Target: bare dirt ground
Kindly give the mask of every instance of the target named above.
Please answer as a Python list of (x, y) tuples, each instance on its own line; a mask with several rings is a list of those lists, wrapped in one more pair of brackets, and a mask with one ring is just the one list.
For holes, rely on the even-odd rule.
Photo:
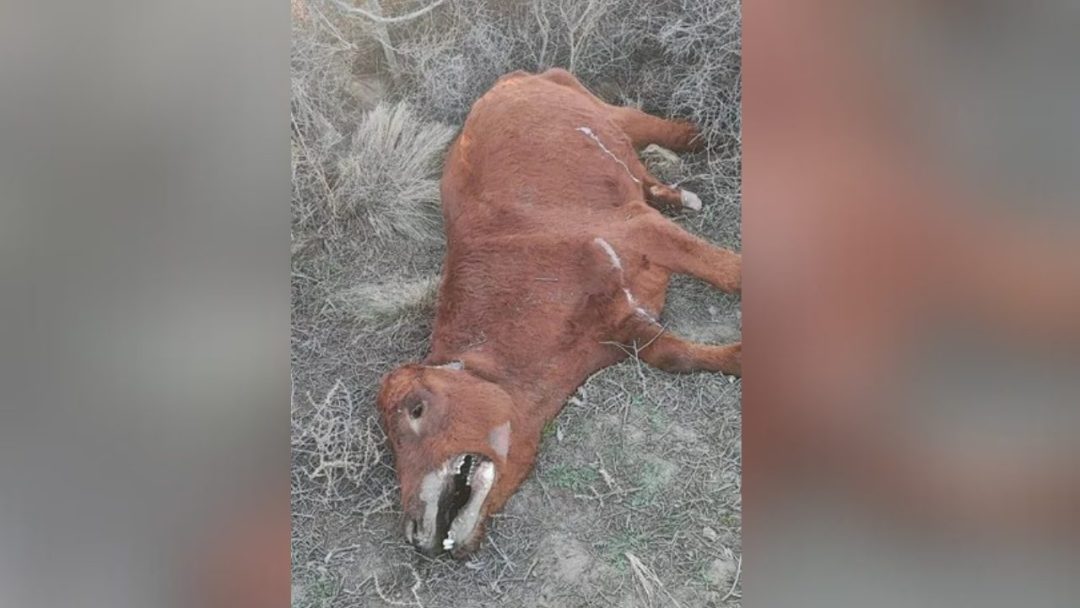
[[(451, 0), (409, 21), (384, 23), (342, 9), (353, 5), (378, 12), (378, 3), (337, 4), (332, 0), (294, 2), (292, 69), (293, 191), (292, 263), (293, 463), (293, 606), (300, 607), (383, 606), (739, 606), (741, 585), (741, 382), (719, 374), (667, 375), (630, 360), (591, 377), (547, 430), (535, 471), (493, 522), (481, 551), (467, 562), (423, 558), (406, 545), (400, 533), (398, 487), (372, 402), (379, 380), (393, 366), (425, 356), (443, 249), (436, 190), (442, 155), (475, 98), (506, 71), (567, 67), (607, 101), (635, 105), (655, 114), (695, 119), (710, 143), (705, 152), (680, 158), (656, 149), (644, 155), (659, 177), (701, 194), (704, 211), (675, 217), (679, 223), (717, 244), (740, 250), (739, 6), (729, 0), (552, 0), (516, 3)], [(740, 337), (739, 302), (689, 278), (676, 278), (662, 319), (674, 332), (703, 341), (726, 342)], [(423, 2), (382, 3), (380, 15), (401, 15), (423, 7)]]

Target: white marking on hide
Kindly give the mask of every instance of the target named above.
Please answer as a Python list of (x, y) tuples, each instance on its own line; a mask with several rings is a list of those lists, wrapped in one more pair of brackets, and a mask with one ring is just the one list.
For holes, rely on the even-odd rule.
[(488, 439), (490, 445), (497, 455), (504, 459), (506, 458), (510, 445), (510, 441), (511, 423), (508, 421), (503, 424), (494, 428), (489, 432)]
[(622, 269), (621, 259), (611, 245), (604, 239), (598, 236), (594, 241), (596, 243), (605, 251), (611, 261), (612, 266), (621, 271)]
[(650, 313), (642, 307), (638, 307), (635, 309), (635, 313), (644, 318), (650, 322), (654, 324), (659, 324), (659, 321)]
[(629, 176), (637, 183), (641, 183), (639, 179), (635, 177), (626, 163), (618, 157), (606, 147), (595, 133), (588, 127), (583, 126), (576, 129), (576, 130), (581, 132), (593, 140), (601, 149), (604, 152), (623, 167)]
[(421, 419), (415, 419), (409, 416), (408, 423), (411, 429), (415, 434), (419, 435), (421, 428)]
[(630, 307), (634, 309), (635, 314), (643, 317), (653, 323), (658, 323), (654, 316), (638, 303), (638, 302), (630, 290), (624, 287), (623, 291)]
[(653, 315), (640, 305), (634, 295), (625, 285), (625, 278), (623, 274), (623, 268), (620, 257), (611, 245), (604, 238), (598, 237), (593, 241), (602, 248), (610, 259), (612, 265), (619, 273), (619, 281), (628, 304), (631, 309), (638, 315), (655, 324), (659, 324), (659, 322)]

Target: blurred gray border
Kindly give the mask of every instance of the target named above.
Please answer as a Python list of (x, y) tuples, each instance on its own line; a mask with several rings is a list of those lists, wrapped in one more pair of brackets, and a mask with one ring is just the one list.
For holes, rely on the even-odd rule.
[[(190, 571), (207, 533), (226, 510), (276, 480), (283, 503), (287, 501), (289, 372), (289, 142), (289, 3), (288, 2), (11, 2), (0, 7), (0, 282), (0, 537), (0, 606), (137, 606), (190, 605)], [(281, 560), (288, 560), (287, 535), (282, 537)]]

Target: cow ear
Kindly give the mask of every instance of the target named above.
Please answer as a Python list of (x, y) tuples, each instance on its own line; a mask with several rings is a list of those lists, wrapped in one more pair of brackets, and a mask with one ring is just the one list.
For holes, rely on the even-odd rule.
[(410, 396), (418, 386), (416, 370), (418, 366), (413, 363), (399, 368), (384, 376), (376, 400), (377, 409), (381, 412), (386, 413), (394, 409)]

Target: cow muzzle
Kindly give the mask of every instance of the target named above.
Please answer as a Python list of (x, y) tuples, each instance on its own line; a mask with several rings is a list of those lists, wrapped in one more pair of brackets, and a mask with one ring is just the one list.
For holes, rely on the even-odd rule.
[(425, 475), (420, 485), (418, 508), (423, 510), (419, 513), (407, 514), (405, 525), (405, 538), (422, 553), (431, 556), (447, 551), (457, 558), (463, 557), (475, 547), (475, 541), (482, 518), (483, 506), (495, 482), (496, 472), (494, 462), (479, 454), (462, 454), (450, 458), (438, 468)]

